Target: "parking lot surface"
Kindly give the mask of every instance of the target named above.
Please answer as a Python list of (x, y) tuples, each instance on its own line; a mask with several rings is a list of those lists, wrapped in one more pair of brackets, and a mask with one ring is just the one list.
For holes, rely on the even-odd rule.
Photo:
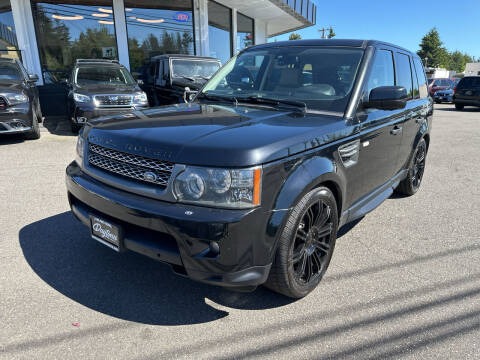
[(64, 180), (64, 168), (75, 156), (75, 137), (67, 132), (43, 128), (41, 140), (24, 142), (18, 137), (0, 137), (0, 359), (7, 359), (168, 359), (177, 358), (200, 359), (255, 358), (347, 358), (480, 359), (480, 135), (480, 109), (453, 110), (453, 105), (437, 105), (422, 189), (413, 197), (392, 197), (363, 219), (342, 229), (329, 270), (320, 286), (305, 299), (294, 301), (261, 288), (252, 293), (236, 293), (191, 281), (172, 274), (167, 266), (133, 253), (118, 254), (91, 239), (87, 228), (77, 222), (69, 211)]

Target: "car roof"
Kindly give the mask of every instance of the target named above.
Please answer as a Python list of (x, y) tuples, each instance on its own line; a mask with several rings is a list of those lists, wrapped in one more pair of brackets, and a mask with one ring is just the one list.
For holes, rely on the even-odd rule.
[(194, 55), (182, 54), (161, 54), (163, 55), (158, 55), (151, 58), (153, 60), (155, 60), (163, 58), (187, 58), (205, 60), (210, 60), (219, 61), (217, 58), (211, 57), (198, 56)]
[(99, 65), (110, 66), (123, 67), (123, 65), (118, 62), (118, 60), (97, 59), (77, 59), (75, 63), (75, 66), (92, 65)]
[(253, 46), (246, 49), (246, 50), (254, 48), (286, 47), (297, 46), (312, 46), (345, 47), (349, 47), (365, 49), (369, 46), (373, 46), (377, 47), (382, 45), (392, 47), (409, 53), (415, 57), (419, 56), (409, 50), (393, 44), (387, 42), (376, 40), (352, 39), (309, 39), (307, 40), (293, 40), (276, 42), (272, 42), (264, 44)]

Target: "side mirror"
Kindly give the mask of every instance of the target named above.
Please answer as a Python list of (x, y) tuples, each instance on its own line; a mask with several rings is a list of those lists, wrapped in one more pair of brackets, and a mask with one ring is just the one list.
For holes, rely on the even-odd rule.
[(368, 102), (364, 102), (363, 106), (366, 108), (373, 108), (383, 110), (394, 110), (401, 109), (405, 108), (408, 98), (407, 92), (405, 88), (400, 86), (381, 86), (383, 87), (378, 87), (371, 90)]
[(28, 74), (28, 82), (35, 83), (38, 81), (39, 81), (39, 79), (38, 75), (34, 74)]

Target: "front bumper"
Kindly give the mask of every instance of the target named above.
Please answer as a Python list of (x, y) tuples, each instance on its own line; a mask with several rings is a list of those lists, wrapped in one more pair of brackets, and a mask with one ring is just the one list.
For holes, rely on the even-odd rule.
[(140, 110), (148, 108), (148, 106), (123, 107), (101, 108), (97, 108), (90, 106), (82, 106), (76, 105), (72, 115), (72, 122), (78, 125), (82, 125), (90, 120), (98, 117), (115, 115), (120, 114), (128, 113), (136, 110)]
[[(66, 169), (66, 180), (70, 205), (73, 213), (85, 225), (90, 226), (89, 216), (94, 215), (103, 218), (121, 226), (124, 236), (122, 248), (142, 254), (171, 265), (175, 272), (205, 283), (230, 287), (248, 287), (260, 285), (266, 281), (271, 267), (271, 251), (265, 250), (261, 235), (265, 233), (270, 212), (265, 212), (260, 208), (245, 210), (223, 210), (161, 201), (141, 196), (108, 186), (83, 173), (77, 163), (73, 162)], [(212, 241), (219, 245), (219, 254), (211, 250)]]
[(31, 115), (30, 106), (27, 102), (26, 104), (20, 104), (0, 111), (0, 134), (8, 134), (23, 133), (31, 131), (32, 113)]

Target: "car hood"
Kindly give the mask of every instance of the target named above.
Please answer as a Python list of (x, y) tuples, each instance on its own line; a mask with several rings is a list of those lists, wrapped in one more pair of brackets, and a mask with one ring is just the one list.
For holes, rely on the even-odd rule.
[(24, 89), (23, 85), (21, 81), (9, 80), (2, 80), (4, 79), (0, 80), (0, 91), (1, 93), (14, 92), (19, 92), (23, 90)]
[(93, 85), (89, 86), (77, 86), (74, 91), (84, 94), (90, 94), (88, 95), (97, 94), (130, 94), (135, 91), (141, 91), (137, 85), (127, 86), (119, 86), (97, 85)]
[(270, 107), (185, 104), (155, 108), (92, 120), (85, 129), (85, 134), (90, 142), (121, 151), (182, 164), (234, 167), (246, 167), (266, 163), (307, 150), (352, 134), (354, 127), (348, 127), (340, 114), (318, 113), (304, 113), (296, 111), (283, 111)]

